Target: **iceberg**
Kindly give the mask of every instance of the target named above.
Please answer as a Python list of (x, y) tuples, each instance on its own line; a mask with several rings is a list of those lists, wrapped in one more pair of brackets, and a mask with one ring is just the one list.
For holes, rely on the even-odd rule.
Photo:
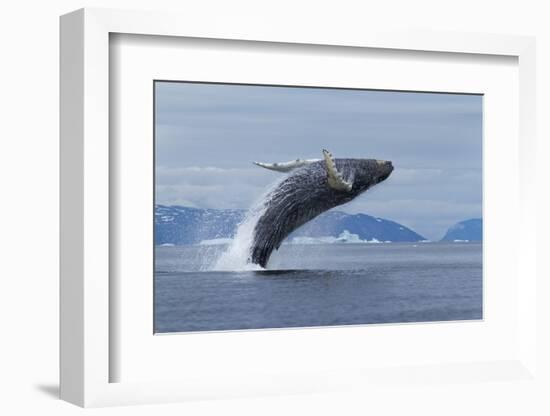
[(363, 240), (356, 234), (352, 233), (345, 229), (338, 237), (329, 236), (315, 237), (294, 237), (288, 244), (333, 244), (337, 243), (342, 244), (362, 244), (381, 243), (383, 242), (373, 237), (371, 240)]

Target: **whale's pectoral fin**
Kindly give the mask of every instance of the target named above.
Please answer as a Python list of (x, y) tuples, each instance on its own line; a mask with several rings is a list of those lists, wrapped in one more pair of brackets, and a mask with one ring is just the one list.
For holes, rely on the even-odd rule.
[(316, 162), (321, 159), (297, 159), (292, 161), (276, 163), (272, 163), (252, 162), (256, 165), (270, 170), (281, 172), (288, 172), (294, 169)]
[(323, 149), (323, 154), (326, 165), (327, 173), (327, 178), (329, 186), (334, 189), (340, 191), (345, 191), (349, 192), (352, 188), (353, 184), (345, 180), (342, 175), (337, 169), (332, 155), (328, 150)]

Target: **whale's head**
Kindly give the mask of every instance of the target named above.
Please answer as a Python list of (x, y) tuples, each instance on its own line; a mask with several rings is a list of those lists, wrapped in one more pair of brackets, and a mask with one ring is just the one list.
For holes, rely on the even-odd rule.
[[(353, 188), (360, 192), (362, 192), (387, 179), (391, 174), (394, 168), (391, 161), (372, 159), (348, 159), (351, 170), (350, 176), (353, 184)], [(343, 163), (345, 167), (346, 160)]]

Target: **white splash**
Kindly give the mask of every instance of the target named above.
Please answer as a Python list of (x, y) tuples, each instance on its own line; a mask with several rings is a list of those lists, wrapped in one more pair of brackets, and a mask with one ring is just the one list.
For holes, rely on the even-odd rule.
[(286, 177), (284, 175), (270, 185), (263, 194), (249, 210), (242, 221), (239, 225), (235, 236), (225, 251), (220, 256), (214, 264), (211, 270), (220, 271), (233, 271), (264, 270), (261, 266), (250, 262), (253, 240), (254, 242), (254, 230), (257, 223), (267, 208), (273, 192)]

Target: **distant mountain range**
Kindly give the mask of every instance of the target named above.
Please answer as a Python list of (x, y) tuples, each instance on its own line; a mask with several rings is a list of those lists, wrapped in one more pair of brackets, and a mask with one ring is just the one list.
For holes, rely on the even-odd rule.
[(482, 219), (471, 219), (459, 222), (450, 227), (444, 236), (441, 241), (452, 241), (456, 242), (463, 241), (482, 241), (483, 237), (482, 228)]
[[(171, 244), (176, 245), (196, 244), (209, 240), (216, 240), (232, 238), (240, 221), (244, 218), (246, 211), (242, 210), (235, 210), (201, 209), (179, 206), (156, 205), (155, 210), (155, 245)], [(426, 240), (423, 236), (396, 222), (363, 214), (357, 214), (353, 215), (338, 211), (328, 211), (298, 229), (288, 237), (286, 241), (310, 239), (334, 237), (334, 241), (371, 242), (414, 242)]]
[(355, 214), (353, 215), (338, 211), (328, 211), (310, 222), (301, 227), (289, 236), (289, 238), (298, 237), (321, 237), (328, 236), (337, 237), (346, 231), (352, 234), (357, 235), (359, 239), (366, 241), (414, 242), (426, 240), (424, 237), (410, 229), (396, 222), (363, 214)]

